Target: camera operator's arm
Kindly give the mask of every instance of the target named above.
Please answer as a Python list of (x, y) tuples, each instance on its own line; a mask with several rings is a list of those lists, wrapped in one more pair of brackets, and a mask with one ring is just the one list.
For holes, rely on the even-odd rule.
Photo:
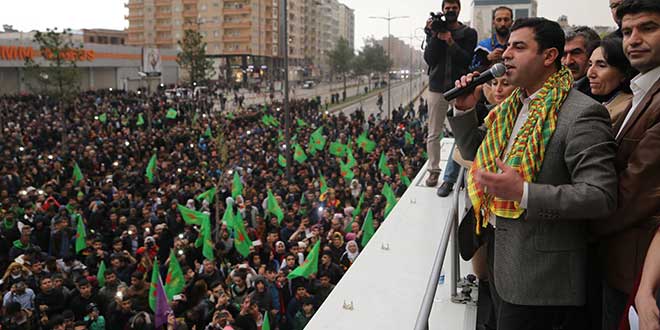
[(447, 43), (450, 57), (453, 65), (463, 68), (467, 68), (471, 64), (476, 46), (477, 42), (477, 34), (475, 30), (466, 28), (464, 37), (457, 41), (454, 40), (450, 32), (440, 33), (438, 34), (438, 38), (445, 41)]
[(424, 59), (426, 63), (429, 67), (433, 67), (439, 64), (440, 60), (444, 60), (445, 54), (444, 50), (448, 45), (444, 42), (443, 42), (436, 37), (430, 36), (427, 35), (426, 40), (427, 45), (424, 49)]

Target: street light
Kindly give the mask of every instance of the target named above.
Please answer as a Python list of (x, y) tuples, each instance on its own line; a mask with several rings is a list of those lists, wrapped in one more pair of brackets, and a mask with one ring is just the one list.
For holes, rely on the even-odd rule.
[[(390, 14), (390, 10), (388, 9), (388, 17), (376, 16), (370, 16), (369, 19), (382, 19), (388, 21), (388, 59), (391, 63), (391, 52), (390, 45), (391, 43), (390, 24), (391, 21), (397, 19), (409, 18), (409, 16), (396, 16), (392, 17)], [(390, 118), (391, 106), (391, 85), (389, 67), (388, 68), (387, 76), (388, 90), (388, 119)]]
[[(291, 116), (289, 102), (288, 62), (288, 44), (287, 40), (289, 40), (288, 33), (288, 0), (282, 0), (283, 8), (281, 12), (283, 15), (283, 27), (279, 31), (284, 35), (280, 39), (284, 43), (283, 47), (284, 57), (284, 98), (283, 103), (285, 114), (285, 140), (287, 145), (290, 145), (291, 132)], [(291, 180), (292, 176), (292, 157), (291, 148), (285, 150), (287, 162), (287, 175)]]
[[(411, 101), (413, 100), (412, 96), (413, 80), (413, 60), (414, 48), (413, 41), (416, 40), (420, 40), (420, 37), (415, 34), (411, 33), (411, 35), (409, 36), (400, 36), (396, 38), (407, 39), (408, 39), (410, 43), (410, 56), (409, 81), (410, 85), (409, 90), (409, 100)], [(417, 32), (417, 30), (423, 30), (420, 28), (418, 28), (414, 30)]]

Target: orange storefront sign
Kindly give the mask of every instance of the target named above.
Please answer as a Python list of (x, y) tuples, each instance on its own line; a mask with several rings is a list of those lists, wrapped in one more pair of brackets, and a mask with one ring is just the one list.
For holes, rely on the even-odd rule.
[[(41, 52), (35, 51), (33, 47), (15, 46), (0, 46), (0, 59), (5, 60), (20, 60), (31, 59), (42, 56)], [(61, 54), (61, 58), (67, 60), (88, 61), (92, 61), (96, 58), (94, 50), (76, 49), (71, 49)], [(55, 54), (48, 50), (44, 52), (45, 57), (50, 59), (55, 57)]]

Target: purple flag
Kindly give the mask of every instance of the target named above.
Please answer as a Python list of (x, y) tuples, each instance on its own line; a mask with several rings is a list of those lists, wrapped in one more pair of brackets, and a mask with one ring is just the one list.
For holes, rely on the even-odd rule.
[(156, 294), (155, 327), (156, 329), (160, 329), (162, 326), (167, 324), (167, 316), (173, 312), (168, 302), (166, 294), (160, 276), (158, 276), (158, 280), (156, 289), (155, 294)]

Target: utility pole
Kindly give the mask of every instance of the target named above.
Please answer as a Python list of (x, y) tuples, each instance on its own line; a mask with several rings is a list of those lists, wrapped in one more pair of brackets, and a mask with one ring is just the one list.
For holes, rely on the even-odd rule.
[(286, 144), (285, 153), (287, 161), (286, 171), (288, 179), (292, 179), (293, 173), (292, 169), (293, 163), (291, 145), (291, 116), (289, 102), (289, 88), (288, 57), (288, 0), (282, 0), (283, 4), (283, 9), (279, 12), (283, 13), (283, 19), (284, 25), (280, 32), (283, 33), (283, 38), (280, 39), (284, 42), (283, 49), (284, 55), (284, 97), (283, 102), (285, 117), (285, 138)]
[[(372, 16), (368, 18), (375, 19), (382, 19), (388, 21), (388, 41), (387, 45), (388, 51), (387, 50), (388, 55), (388, 59), (391, 63), (392, 59), (391, 54), (391, 43), (390, 24), (392, 20), (398, 19), (409, 18), (409, 16), (397, 16), (393, 17), (390, 15), (390, 10), (388, 9), (388, 17), (376, 16)], [(388, 119), (390, 119), (391, 113), (391, 89), (390, 68), (388, 67), (387, 77), (388, 91)]]

